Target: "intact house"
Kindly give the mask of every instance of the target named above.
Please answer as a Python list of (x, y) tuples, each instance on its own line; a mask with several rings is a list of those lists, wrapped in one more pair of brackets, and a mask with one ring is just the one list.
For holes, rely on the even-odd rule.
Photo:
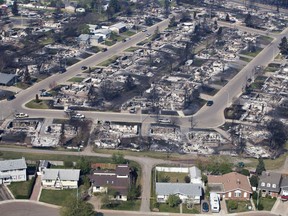
[(117, 33), (117, 34), (125, 32), (127, 29), (126, 25), (124, 23), (120, 22), (118, 23), (117, 23), (109, 27), (110, 31), (111, 29), (112, 31)]
[(286, 176), (282, 177), (282, 178), (280, 186), (281, 192), (280, 191), (281, 199), (284, 200), (288, 200), (288, 176)]
[(202, 176), (201, 171), (198, 167), (194, 166), (189, 168), (189, 172), (190, 182), (196, 184), (194, 183), (203, 184), (202, 180)]
[(78, 36), (77, 40), (80, 46), (95, 46), (102, 42), (103, 42), (103, 36), (97, 35), (82, 34)]
[(124, 164), (122, 165), (117, 165), (116, 169), (112, 171), (104, 170), (97, 170), (93, 171), (93, 174), (89, 176), (90, 180), (92, 184), (93, 193), (107, 193), (109, 189), (115, 191), (114, 197), (111, 197), (111, 199), (118, 200), (127, 201), (127, 197), (130, 184), (130, 169), (128, 165)]
[(78, 184), (80, 175), (80, 169), (44, 169), (43, 171), (41, 183), (43, 188), (52, 189), (69, 189), (78, 188)]
[(208, 185), (211, 191), (211, 192), (215, 192), (221, 197), (219, 198), (228, 199), (249, 200), (252, 193), (250, 182), (247, 176), (240, 174), (236, 172), (232, 172), (222, 175), (208, 175)]
[(16, 83), (17, 81), (17, 76), (14, 74), (12, 74), (0, 73), (0, 85), (9, 86), (10, 86)]
[(9, 184), (12, 182), (18, 182), (25, 181), (27, 180), (26, 171), (27, 167), (26, 163), (25, 158), (20, 158), (22, 159), (6, 160), (0, 161), (0, 184)]
[(263, 197), (265, 197), (267, 195), (268, 195), (272, 197), (277, 197), (280, 191), (281, 175), (280, 173), (276, 173), (263, 171), (261, 175), (260, 177), (259, 175), (259, 182), (258, 187), (259, 191), (261, 191)]
[(157, 202), (161, 203), (165, 203), (170, 195), (175, 195), (179, 196), (179, 197), (183, 203), (189, 203), (200, 204), (201, 200), (201, 197), (203, 193), (202, 186), (202, 184), (181, 183), (169, 183), (157, 182), (156, 184), (156, 188)]

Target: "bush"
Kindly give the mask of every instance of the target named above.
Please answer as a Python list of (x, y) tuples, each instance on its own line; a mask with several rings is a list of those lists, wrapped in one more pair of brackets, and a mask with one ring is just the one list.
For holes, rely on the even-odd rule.
[(74, 166), (72, 161), (64, 161), (64, 167), (67, 168), (72, 168)]
[(191, 180), (189, 176), (185, 176), (184, 179), (184, 180), (186, 183), (190, 183)]
[(234, 200), (232, 200), (228, 202), (228, 209), (232, 210), (236, 210), (238, 207), (238, 202)]

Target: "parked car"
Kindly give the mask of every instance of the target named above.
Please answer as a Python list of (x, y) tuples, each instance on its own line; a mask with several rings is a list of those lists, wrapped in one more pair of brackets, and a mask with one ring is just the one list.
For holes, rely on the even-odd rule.
[(51, 93), (47, 92), (43, 92), (39, 95), (42, 97), (51, 97), (53, 95)]
[(21, 113), (17, 113), (16, 115), (15, 113), (15, 118), (27, 118), (30, 116), (27, 114)]
[(159, 123), (171, 123), (171, 120), (169, 119), (159, 119), (159, 121), (158, 119)]
[(129, 112), (132, 113), (136, 113), (136, 109), (137, 108), (133, 107), (129, 109)]
[(102, 51), (105, 52), (109, 49), (106, 48), (103, 48)]
[(83, 119), (86, 117), (82, 114), (78, 113), (76, 115), (72, 116), (72, 118), (77, 119)]
[(208, 101), (206, 105), (208, 106), (212, 106), (214, 102), (210, 100), (211, 101)]
[(87, 66), (83, 66), (82, 65), (81, 70), (87, 70), (89, 68)]
[(16, 98), (15, 95), (11, 95), (7, 97), (7, 101), (10, 101)]
[(202, 205), (202, 212), (209, 212), (209, 204), (207, 202), (203, 202)]

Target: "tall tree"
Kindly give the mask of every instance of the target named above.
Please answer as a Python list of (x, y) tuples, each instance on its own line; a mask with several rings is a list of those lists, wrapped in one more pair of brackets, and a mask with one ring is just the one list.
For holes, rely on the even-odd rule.
[(263, 160), (264, 159), (260, 157), (258, 160), (258, 164), (256, 168), (256, 173), (259, 177), (261, 175), (263, 171), (266, 171), (265, 165)]
[(282, 149), (282, 148), (287, 141), (288, 139), (287, 131), (288, 133), (287, 126), (280, 121), (278, 120), (271, 120), (267, 125), (267, 129), (270, 133), (271, 134), (270, 139), (270, 148), (275, 150)]
[(287, 37), (286, 36), (282, 38), (280, 44), (279, 45), (279, 49), (282, 55), (288, 55), (288, 44)]

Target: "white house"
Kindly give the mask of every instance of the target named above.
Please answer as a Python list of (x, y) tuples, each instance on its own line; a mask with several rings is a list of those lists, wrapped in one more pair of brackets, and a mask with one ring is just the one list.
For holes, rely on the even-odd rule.
[(80, 170), (78, 169), (44, 169), (43, 172), (41, 183), (43, 187), (43, 188), (60, 189), (65, 189), (78, 188), (78, 183), (80, 175)]
[(118, 23), (117, 23), (109, 27), (110, 31), (111, 29), (112, 31), (117, 33), (118, 34), (126, 31), (127, 29), (126, 24), (125, 24), (121, 22), (120, 22)]
[(94, 35), (99, 36), (100, 36), (105, 40), (110, 37), (112, 31), (109, 29), (105, 29), (101, 28), (103, 29), (98, 29), (94, 31)]
[(21, 159), (8, 160), (0, 161), (0, 184), (15, 182), (25, 181), (27, 180), (26, 171), (27, 167), (26, 163), (25, 158), (21, 158)]
[(202, 177), (201, 170), (195, 166), (191, 167), (189, 169), (190, 182), (196, 184), (194, 183), (199, 184), (203, 184), (202, 179)]
[(183, 203), (189, 203), (200, 204), (201, 200), (202, 192), (202, 184), (179, 183), (163, 183), (157, 182), (156, 184), (156, 188), (157, 202), (164, 203), (165, 203), (169, 196), (172, 195), (178, 195), (180, 199), (181, 199)]

